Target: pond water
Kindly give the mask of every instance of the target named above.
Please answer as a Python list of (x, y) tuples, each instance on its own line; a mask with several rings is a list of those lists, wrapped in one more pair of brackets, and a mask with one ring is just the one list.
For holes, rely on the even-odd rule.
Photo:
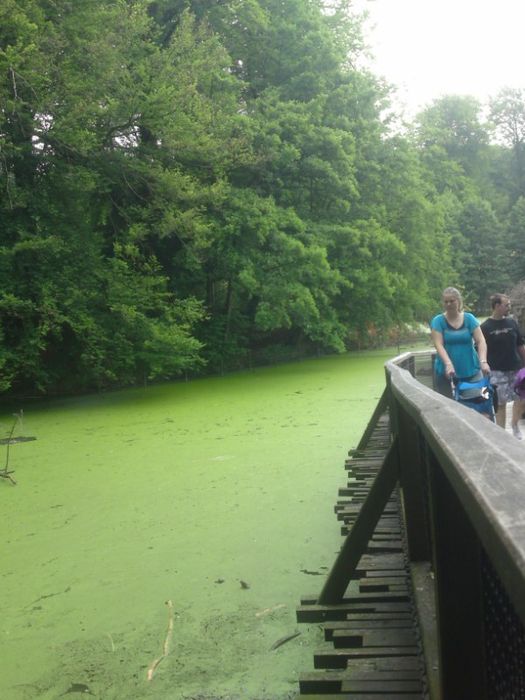
[[(348, 354), (294, 363), (242, 373), (27, 406), (13, 436), (37, 438), (10, 445), (9, 468), (15, 470), (16, 486), (0, 478), (2, 504), (0, 697), (11, 700), (93, 697), (105, 700), (145, 698), (184, 700), (283, 700), (296, 695), (298, 673), (312, 669), (312, 652), (322, 639), (318, 626), (296, 625), (295, 610), (302, 595), (319, 592), (340, 544), (339, 527), (333, 512), (338, 487), (344, 485), (344, 458), (359, 439), (384, 388), (384, 362), (393, 351)], [(0, 438), (8, 437), (14, 418), (8, 412), (0, 416)], [(1, 467), (5, 465), (7, 446), (1, 445)], [(274, 649), (277, 641), (300, 632)]]

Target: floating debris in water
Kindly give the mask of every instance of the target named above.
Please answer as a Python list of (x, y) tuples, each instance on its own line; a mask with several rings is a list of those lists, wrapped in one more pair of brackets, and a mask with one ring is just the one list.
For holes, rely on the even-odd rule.
[(27, 442), (36, 440), (36, 437), (24, 436), (17, 436), (19, 437), (4, 438), (0, 439), (0, 445), (14, 444)]
[(312, 571), (305, 569), (301, 569), (300, 571), (305, 574), (310, 575), (317, 576), (324, 575), (323, 572), (316, 571)]
[(270, 651), (274, 650), (278, 648), (284, 644), (292, 640), (297, 637), (302, 633), (298, 631), (297, 632), (287, 635), (279, 639), (270, 647)]
[(16, 480), (11, 476), (14, 472), (14, 470), (9, 470), (9, 466), (10, 446), (15, 440), (13, 436), (15, 428), (19, 421), (22, 422), (23, 418), (23, 409), (18, 413), (14, 413), (13, 415), (15, 419), (8, 436), (5, 440), (2, 440), (3, 444), (6, 444), (7, 447), (6, 452), (6, 458), (5, 467), (0, 472), (0, 477), (9, 481), (14, 485), (17, 484)]
[(225, 582), (225, 580), (221, 578), (218, 578), (218, 579), (214, 581), (214, 583), (219, 584), (221, 584)]
[(61, 591), (53, 593), (42, 595), (38, 598), (32, 601), (32, 602), (25, 606), (26, 609), (29, 608), (39, 602), (39, 601), (54, 597), (71, 591), (71, 586), (69, 586), (63, 591)]
[(285, 604), (277, 604), (277, 605), (270, 607), (264, 609), (255, 613), (256, 618), (257, 617), (261, 617), (277, 610), (283, 608), (287, 607), (286, 606)]
[(242, 580), (240, 580), (241, 589), (246, 590), (250, 588), (250, 585), (246, 582)]
[(173, 631), (173, 604), (171, 600), (168, 600), (164, 602), (168, 607), (168, 624), (167, 631), (163, 647), (163, 652), (161, 656), (153, 661), (147, 672), (147, 680), (151, 681), (158, 666), (169, 653), (169, 647)]
[(0, 478), (3, 478), (9, 480), (13, 485), (17, 484), (16, 480), (10, 475), (14, 473), (14, 470), (9, 470), (5, 469), (0, 471)]
[(73, 693), (80, 693), (85, 694), (94, 695), (86, 684), (82, 683), (72, 683), (71, 686), (61, 695), (65, 695)]

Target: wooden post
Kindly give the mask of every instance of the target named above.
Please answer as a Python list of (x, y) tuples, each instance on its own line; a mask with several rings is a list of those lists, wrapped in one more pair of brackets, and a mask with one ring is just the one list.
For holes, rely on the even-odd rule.
[(431, 550), (428, 513), (428, 499), (426, 467), (423, 452), (423, 439), (416, 423), (398, 404), (396, 410), (396, 425), (398, 433), (400, 468), (400, 478), (403, 500), (403, 512), (406, 526), (409, 557), (410, 561), (418, 561), (431, 560)]
[(433, 532), (435, 578), (436, 582), (436, 601), (441, 680), (443, 698), (470, 698), (478, 700), (490, 700), (487, 695), (487, 682), (485, 674), (483, 617), (482, 610), (481, 549), (479, 540), (460, 502), (433, 453), (429, 452), (431, 500), (431, 513)]
[(346, 537), (341, 549), (329, 574), (318, 600), (318, 604), (323, 605), (337, 604), (341, 601), (362, 555), (365, 551), (369, 541), (382, 514), (398, 480), (399, 468), (398, 448), (397, 441), (394, 441), (389, 448), (380, 470), (375, 478), (370, 490), (352, 528)]

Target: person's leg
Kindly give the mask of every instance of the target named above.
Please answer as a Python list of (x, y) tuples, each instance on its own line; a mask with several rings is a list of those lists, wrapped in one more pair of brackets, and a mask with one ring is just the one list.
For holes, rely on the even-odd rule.
[(505, 429), (506, 425), (506, 402), (502, 402), (498, 396), (498, 409), (496, 413), (496, 421), (497, 425)]
[(525, 409), (525, 400), (515, 399), (513, 404), (512, 413), (512, 430), (515, 437), (521, 440), (522, 436), (519, 426), (519, 421)]
[(505, 373), (498, 371), (491, 371), (490, 376), (490, 380), (493, 387), (497, 394), (497, 399), (496, 424), (505, 429), (506, 425), (506, 408), (507, 398), (506, 394), (507, 380)]

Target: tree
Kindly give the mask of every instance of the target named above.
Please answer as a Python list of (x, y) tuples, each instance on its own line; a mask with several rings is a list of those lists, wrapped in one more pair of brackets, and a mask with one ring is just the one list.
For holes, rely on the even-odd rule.
[(506, 258), (504, 262), (507, 268), (510, 279), (514, 285), (525, 278), (525, 197), (520, 197), (515, 203), (510, 212), (506, 224)]
[(490, 205), (487, 201), (477, 198), (466, 202), (459, 217), (459, 227), (465, 242), (462, 252), (462, 279), (467, 291), (467, 300), (472, 306), (476, 313), (485, 313), (489, 308), (489, 297), (494, 291), (506, 289), (510, 281), (508, 269), (506, 249), (503, 243), (501, 227)]
[[(0, 65), (2, 69), (0, 127), (4, 187), (0, 196), (3, 225), (0, 253), (0, 321), (5, 344), (2, 350), (3, 385), (14, 389), (67, 390), (134, 381), (148, 377), (173, 375), (197, 364), (200, 343), (191, 337), (191, 329), (204, 312), (192, 297), (175, 299), (151, 250), (137, 242), (143, 229), (135, 211), (151, 204), (151, 187), (158, 191), (166, 182), (154, 175), (162, 170), (150, 157), (155, 148), (141, 149), (142, 114), (152, 113), (155, 100), (163, 107), (169, 87), (163, 82), (152, 92), (150, 80), (159, 56), (149, 34), (152, 24), (146, 13), (147, 3), (43, 2), (18, 4), (9, 8), (1, 28)], [(178, 178), (187, 193), (188, 179)], [(134, 227), (127, 216), (135, 209)]]
[[(0, 340), (1, 389), (6, 390), (74, 391), (201, 371), (241, 366), (252, 351), (282, 345), (303, 350), (340, 351), (351, 345), (375, 342), (395, 323), (429, 317), (441, 290), (456, 270), (482, 299), (484, 276), (501, 283), (489, 254), (490, 229), (500, 242), (502, 233), (496, 217), (508, 214), (508, 146), (490, 146), (477, 103), (469, 98), (445, 98), (423, 113), (411, 138), (395, 136), (389, 131), (389, 88), (373, 75), (355, 67), (363, 46), (360, 19), (353, 16), (350, 0), (339, 0), (328, 7), (320, 0), (238, 0), (229, 3), (177, 0), (86, 0), (80, 4), (64, 0), (5, 0), (0, 10)], [(517, 207), (507, 229), (517, 252), (520, 211)], [(491, 275), (473, 265), (480, 249)]]
[(435, 191), (431, 196), (442, 208), (446, 233), (450, 239), (450, 265), (459, 284), (465, 288), (467, 300), (479, 314), (487, 311), (488, 296), (496, 290), (504, 289), (510, 280), (505, 257), (504, 230), (501, 222), (507, 205), (504, 164), (505, 156), (498, 147), (489, 144), (489, 126), (480, 121), (480, 105), (474, 98), (451, 96), (436, 101), (418, 117), (414, 136), (426, 174), (425, 179), (434, 185)]
[(497, 134), (505, 145), (512, 150), (514, 159), (513, 166), (513, 173), (515, 180), (513, 191), (513, 202), (519, 197), (525, 195), (525, 89), (505, 88), (494, 98), (490, 102), (490, 117), (494, 125)]
[(417, 116), (414, 131), (415, 141), (421, 150), (423, 162), (428, 169), (428, 178), (434, 182), (439, 193), (448, 188), (458, 189), (465, 192), (468, 197), (475, 187), (483, 187), (488, 154), (488, 130), (480, 121), (481, 104), (475, 98), (451, 95), (436, 100)]

